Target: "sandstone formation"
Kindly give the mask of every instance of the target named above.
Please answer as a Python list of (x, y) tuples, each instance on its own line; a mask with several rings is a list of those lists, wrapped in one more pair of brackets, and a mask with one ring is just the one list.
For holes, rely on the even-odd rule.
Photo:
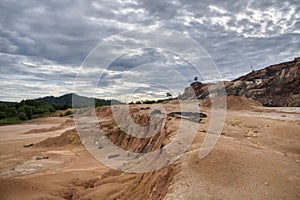
[(184, 93), (180, 98), (187, 99), (195, 97), (199, 99), (206, 99), (210, 97), (221, 96), (222, 94), (222, 87), (224, 86), (227, 96), (244, 96), (248, 98), (251, 98), (261, 103), (265, 106), (300, 106), (300, 56), (291, 61), (273, 65), (260, 70), (254, 71), (248, 74), (234, 80), (221, 83), (205, 84), (198, 82), (192, 83), (190, 87), (186, 88)]

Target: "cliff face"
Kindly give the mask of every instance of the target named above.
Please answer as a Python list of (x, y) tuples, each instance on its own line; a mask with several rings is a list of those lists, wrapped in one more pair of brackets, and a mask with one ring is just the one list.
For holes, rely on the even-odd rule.
[[(272, 65), (264, 69), (254, 71), (246, 75), (232, 81), (224, 82), (226, 92), (228, 96), (243, 96), (257, 100), (265, 106), (300, 106), (300, 57), (293, 60), (293, 61)], [(195, 95), (199, 99), (205, 99), (212, 96), (219, 96), (218, 91), (220, 91), (218, 84), (212, 84), (210, 94), (208, 92), (208, 88), (206, 84), (196, 82), (191, 84), (191, 86), (185, 89), (185, 93), (181, 96), (184, 99), (192, 98), (193, 90)]]
[[(125, 121), (131, 117), (134, 123), (124, 123), (120, 120), (118, 125), (113, 117), (111, 107), (101, 107), (97, 108), (97, 115), (100, 120), (100, 126), (102, 130), (111, 142), (123, 149), (138, 153), (145, 153), (157, 150), (168, 143), (168, 138), (177, 133), (176, 132), (177, 128), (172, 125), (176, 119), (175, 117), (170, 117), (164, 122), (160, 117), (159, 113), (152, 113), (147, 110), (132, 105), (129, 109), (130, 116), (127, 116), (126, 113), (118, 113), (118, 116)], [(167, 192), (173, 177), (178, 171), (180, 167), (173, 164), (169, 165), (157, 171), (143, 173), (131, 174), (112, 169), (102, 176), (102, 178), (95, 183), (95, 187), (102, 187), (111, 183), (112, 176), (115, 176), (120, 183), (125, 179), (127, 186), (114, 193), (114, 199), (163, 199)], [(140, 138), (132, 136), (126, 133), (130, 133), (134, 135), (142, 132), (147, 135), (158, 132), (155, 135), (144, 138)], [(168, 129), (169, 126), (172, 126), (173, 130)], [(169, 162), (166, 158), (163, 162)], [(152, 164), (146, 162), (147, 166)], [(136, 122), (139, 126), (135, 126)], [(121, 130), (120, 127), (126, 131)], [(136, 158), (138, 163), (140, 161)], [(150, 115), (152, 116), (150, 121)]]

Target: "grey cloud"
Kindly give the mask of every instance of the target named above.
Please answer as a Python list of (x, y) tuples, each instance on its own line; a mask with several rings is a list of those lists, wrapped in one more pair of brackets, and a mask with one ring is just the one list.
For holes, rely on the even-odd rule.
[(177, 15), (177, 10), (180, 9), (180, 5), (179, 1), (177, 5), (176, 6), (176, 1), (158, 1), (154, 3), (155, 2), (144, 0), (140, 0), (142, 1), (138, 1), (140, 6), (144, 8), (148, 11), (151, 16), (154, 16), (164, 20), (167, 20), (172, 18)]
[[(151, 27), (160, 27), (174, 29), (189, 36), (205, 48), (215, 62), (224, 78), (229, 79), (250, 71), (249, 66), (253, 65), (257, 69), (276, 63), (292, 59), (298, 56), (300, 47), (299, 4), (297, 0), (281, 1), (246, 1), (240, 0), (220, 1), (216, 0), (210, 1), (179, 0), (169, 1), (104, 1), (56, 0), (42, 1), (33, 0), (23, 1), (10, 0), (10, 1), (0, 0), (0, 73), (1, 83), (0, 100), (15, 100), (52, 94), (62, 94), (66, 92), (71, 92), (77, 70), (83, 60), (94, 47), (111, 35), (138, 28)], [(195, 72), (183, 62), (177, 65), (171, 62), (173, 56), (167, 56), (153, 52), (130, 59), (130, 53), (117, 60), (111, 68), (112, 71), (126, 71), (130, 65), (135, 66), (151, 62), (158, 63), (174, 64), (175, 68), (181, 73), (192, 78)], [(120, 74), (105, 72), (101, 80), (105, 91), (122, 78)], [(182, 91), (185, 85), (177, 84), (178, 90)], [(84, 75), (87, 79), (94, 72), (88, 72)], [(141, 92), (151, 91), (146, 87), (142, 87)], [(126, 83), (119, 92), (126, 89)], [(124, 49), (129, 43), (123, 42)], [(150, 76), (150, 71), (144, 74)], [(23, 87), (19, 80), (24, 82)]]

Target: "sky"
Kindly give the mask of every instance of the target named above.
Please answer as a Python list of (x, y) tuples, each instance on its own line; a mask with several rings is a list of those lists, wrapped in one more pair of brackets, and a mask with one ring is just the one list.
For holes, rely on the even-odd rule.
[[(144, 41), (142, 48), (146, 43), (140, 35), (136, 35), (139, 40), (134, 37), (118, 39), (123, 50), (121, 56), (112, 60), (109, 66), (98, 66), (91, 68), (87, 67), (89, 56), (98, 53), (105, 59), (104, 55), (109, 54), (117, 49), (109, 48), (98, 48), (99, 44), (108, 43), (125, 32), (133, 33), (137, 30), (152, 30), (161, 29), (172, 30), (198, 43), (204, 50), (202, 54), (209, 57), (218, 70), (220, 76), (206, 76), (204, 81), (230, 80), (250, 72), (252, 66), (256, 70), (278, 63), (291, 60), (299, 56), (300, 42), (300, 5), (298, 1), (243, 1), (235, 0), (221, 1), (217, 0), (213, 1), (178, 0), (166, 1), (128, 0), (120, 1), (102, 0), (98, 1), (86, 0), (60, 0), (34, 1), (0, 0), (0, 101), (17, 101), (51, 95), (57, 96), (76, 91), (76, 86), (81, 84), (87, 86), (86, 80), (91, 80), (91, 76), (98, 77), (95, 88), (85, 87), (86, 95), (94, 95), (99, 98), (114, 98), (126, 101), (132, 100), (164, 98), (167, 91), (171, 92), (174, 96), (182, 92), (193, 80), (195, 74), (190, 58), (179, 55), (180, 51), (170, 51), (167, 46), (159, 48), (148, 47), (141, 49), (132, 49), (131, 43)], [(180, 48), (185, 48), (184, 43), (173, 35), (169, 40), (178, 44)], [(147, 41), (155, 40), (157, 36), (151, 34), (147, 36)], [(162, 37), (165, 45), (169, 39)]]

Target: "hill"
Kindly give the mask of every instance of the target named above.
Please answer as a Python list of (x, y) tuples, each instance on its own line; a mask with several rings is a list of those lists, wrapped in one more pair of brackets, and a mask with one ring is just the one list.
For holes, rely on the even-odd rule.
[[(269, 66), (263, 69), (251, 72), (234, 80), (230, 81), (224, 82), (225, 89), (227, 96), (244, 96), (248, 98), (251, 98), (261, 103), (265, 106), (293, 106), (300, 107), (300, 57), (293, 59), (293, 61), (285, 62)], [(182, 98), (185, 99), (192, 98), (194, 94), (199, 99), (206, 99), (212, 96), (220, 96), (221, 91), (220, 84), (216, 83), (214, 84), (210, 84), (210, 91), (208, 91), (208, 85), (197, 82), (193, 82), (190, 86), (186, 88)]]
[(73, 106), (78, 107), (82, 107), (90, 105), (95, 103), (97, 106), (100, 105), (106, 105), (117, 104), (121, 104), (121, 102), (117, 100), (113, 100), (97, 99), (92, 98), (78, 95), (74, 93), (70, 93), (58, 97), (50, 96), (48, 96), (41, 98), (36, 99), (36, 100), (48, 103), (48, 104), (61, 105), (67, 105), (71, 107), (72, 107), (72, 101), (73, 97), (75, 99), (74, 104)]
[[(99, 107), (97, 106), (116, 104), (120, 104), (122, 103), (116, 100), (112, 100), (96, 99), (88, 97), (80, 96), (79, 95), (70, 93), (71, 94), (66, 94), (59, 97), (49, 96), (41, 98), (35, 99), (31, 99), (23, 100), (19, 102), (12, 102), (0, 101), (0, 125), (20, 123), (22, 121), (50, 115), (49, 114), (59, 110), (65, 110), (69, 108), (78, 108), (90, 106), (94, 106)], [(71, 114), (73, 112), (65, 112), (64, 115)]]
[(4, 101), (0, 101), (0, 104), (4, 104), (8, 106), (12, 106), (18, 103), (16, 102), (12, 102)]

